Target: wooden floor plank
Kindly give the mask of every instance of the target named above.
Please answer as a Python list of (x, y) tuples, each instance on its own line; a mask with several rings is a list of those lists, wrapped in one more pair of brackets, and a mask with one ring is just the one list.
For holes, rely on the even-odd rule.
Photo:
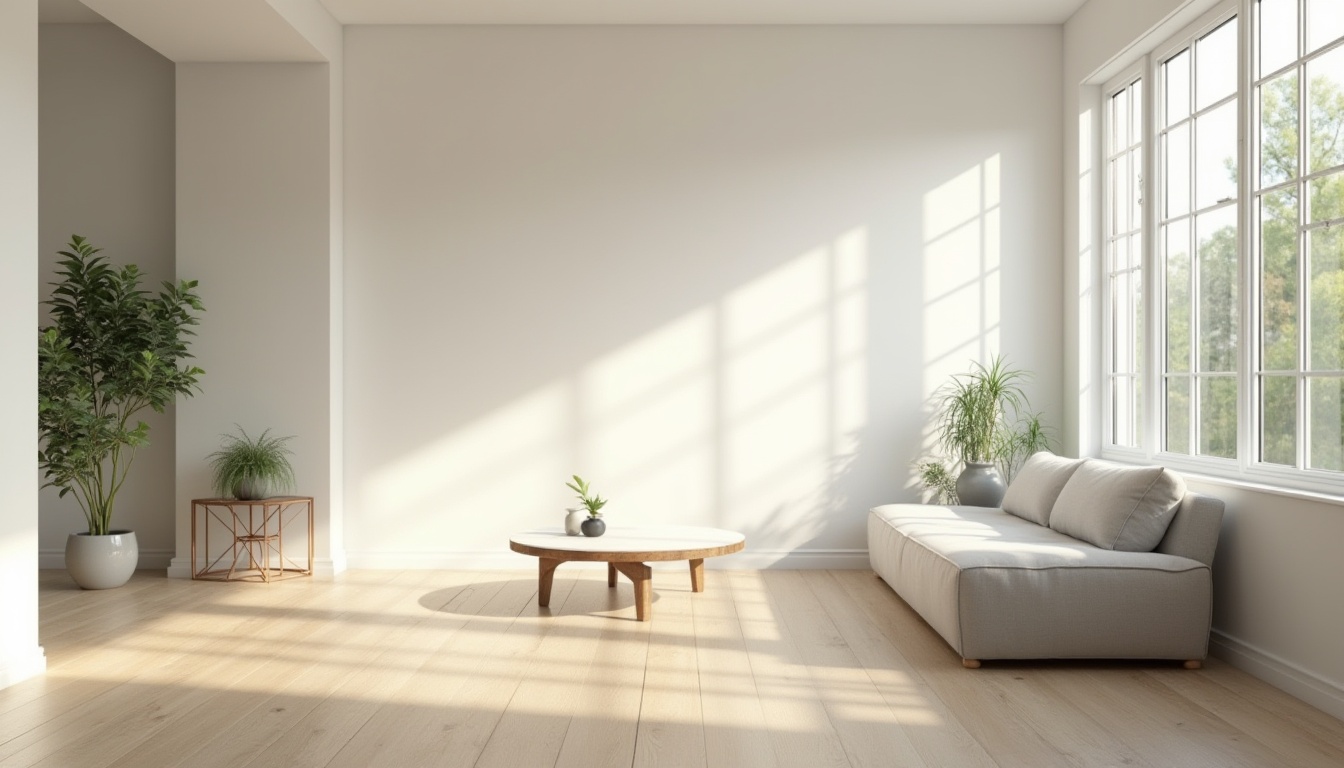
[(712, 573), (706, 591), (694, 596), (691, 602), (707, 765), (716, 768), (773, 768), (779, 764), (769, 734), (769, 728), (750, 666), (741, 662), (746, 656), (746, 649), (730, 583)]
[(881, 631), (878, 624), (864, 611), (830, 571), (811, 571), (802, 574), (847, 644), (890, 709), (894, 720), (902, 726), (924, 762), (931, 766), (955, 765), (961, 768), (995, 768), (995, 762), (925, 682), (919, 671)]
[(644, 693), (641, 704), (633, 765), (642, 768), (692, 768), (706, 765), (704, 732), (701, 708), (691, 603), (692, 596), (689, 573), (673, 573), (660, 571), (654, 577), (654, 603), (644, 681)]
[(801, 768), (839, 768), (850, 765), (840, 738), (832, 724), (792, 637), (773, 603), (760, 572), (732, 572), (729, 577), (747, 652), (747, 659), (761, 699), (762, 710), (771, 726), (770, 735), (780, 765)]

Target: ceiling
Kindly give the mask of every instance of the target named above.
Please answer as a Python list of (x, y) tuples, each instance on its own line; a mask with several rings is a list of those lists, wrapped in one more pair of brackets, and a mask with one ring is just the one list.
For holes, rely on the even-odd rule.
[[(1086, 0), (318, 0), (342, 24), (1059, 24), (1068, 19)], [(78, 0), (40, 0), (40, 19), (48, 23), (91, 23), (105, 20)]]

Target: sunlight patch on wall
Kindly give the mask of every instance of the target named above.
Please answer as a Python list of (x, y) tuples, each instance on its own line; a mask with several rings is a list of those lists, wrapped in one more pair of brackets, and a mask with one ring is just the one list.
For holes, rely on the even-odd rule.
[(704, 519), (713, 507), (715, 390), (713, 370), (716, 329), (713, 309), (701, 308), (589, 364), (578, 375), (576, 420), (579, 444), (574, 470), (592, 481), (595, 488), (609, 496), (618, 491), (621, 497), (612, 506), (613, 521), (634, 522)]
[[(565, 449), (568, 445), (570, 401), (569, 384), (562, 380), (541, 388), (506, 405), (375, 472), (366, 490), (365, 507), (410, 512), (423, 518), (440, 518), (417, 528), (432, 536), (452, 528), (455, 516), (477, 514), (486, 509), (503, 518), (522, 515), (525, 520), (537, 510), (555, 508), (556, 486), (570, 474)], [(365, 534), (377, 538), (376, 529)]]
[[(868, 416), (868, 233), (857, 227), (786, 262), (751, 281), (559, 376), (551, 383), (384, 467), (365, 488), (364, 505), (419, 519), (427, 536), (445, 535), (461, 517), (489, 509), (495, 525), (471, 528), (478, 541), (454, 540), (458, 547), (486, 547), (491, 535), (501, 540), (518, 527), (559, 525), (564, 508), (576, 503), (562, 483), (577, 472), (611, 503), (604, 510), (609, 525), (676, 522), (733, 528), (754, 536), (768, 525), (775, 547), (801, 547), (820, 533), (843, 502), (837, 486), (855, 453)], [(375, 550), (378, 530), (365, 536)]]
[(996, 154), (925, 194), (923, 204), (924, 385), (924, 396), (931, 396), (952, 374), (965, 371), (968, 360), (985, 361), (1000, 350), (1000, 157)]

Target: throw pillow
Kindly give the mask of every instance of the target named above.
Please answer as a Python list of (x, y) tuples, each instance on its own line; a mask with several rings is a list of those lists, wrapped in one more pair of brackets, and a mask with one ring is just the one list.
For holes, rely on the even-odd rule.
[(1057, 531), (1105, 549), (1124, 551), (1152, 551), (1161, 541), (1185, 492), (1184, 480), (1162, 467), (1131, 467), (1088, 459), (1074, 473), (1058, 496), (1049, 519), (1049, 526)]
[(1000, 505), (1004, 511), (1043, 526), (1048, 526), (1051, 512), (1059, 495), (1076, 470), (1083, 464), (1082, 460), (1060, 457), (1043, 450), (1029, 457), (1013, 478)]

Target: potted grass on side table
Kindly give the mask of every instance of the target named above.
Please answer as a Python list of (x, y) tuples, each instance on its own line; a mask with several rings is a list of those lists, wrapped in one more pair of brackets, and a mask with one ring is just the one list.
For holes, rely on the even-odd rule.
[(40, 329), (38, 343), (38, 393), (39, 465), (44, 473), (44, 486), (59, 488), (61, 498), (72, 494), (83, 512), (88, 530), (68, 536), (65, 557), (67, 569), (80, 588), (103, 589), (122, 586), (131, 576), (139, 559), (134, 531), (114, 529), (112, 520), (117, 496), (127, 478), (137, 449), (148, 445), (148, 424), (133, 418), (146, 407), (160, 413), (179, 396), (191, 396), (203, 371), (189, 363), (188, 342), (203, 306), (194, 291), (197, 281), (166, 282), (156, 295), (139, 288), (141, 274), (136, 266), (113, 267), (84, 237), (74, 236), (58, 264), (58, 276), (48, 301), (51, 324)]
[(214, 490), (222, 497), (231, 497), (240, 500), (258, 500), (267, 498), (274, 492), (291, 491), (295, 484), (294, 472), (288, 456), (293, 455), (287, 444), (294, 436), (271, 437), (269, 428), (254, 440), (240, 427), (236, 425), (239, 435), (222, 434), (221, 449), (211, 454)]

